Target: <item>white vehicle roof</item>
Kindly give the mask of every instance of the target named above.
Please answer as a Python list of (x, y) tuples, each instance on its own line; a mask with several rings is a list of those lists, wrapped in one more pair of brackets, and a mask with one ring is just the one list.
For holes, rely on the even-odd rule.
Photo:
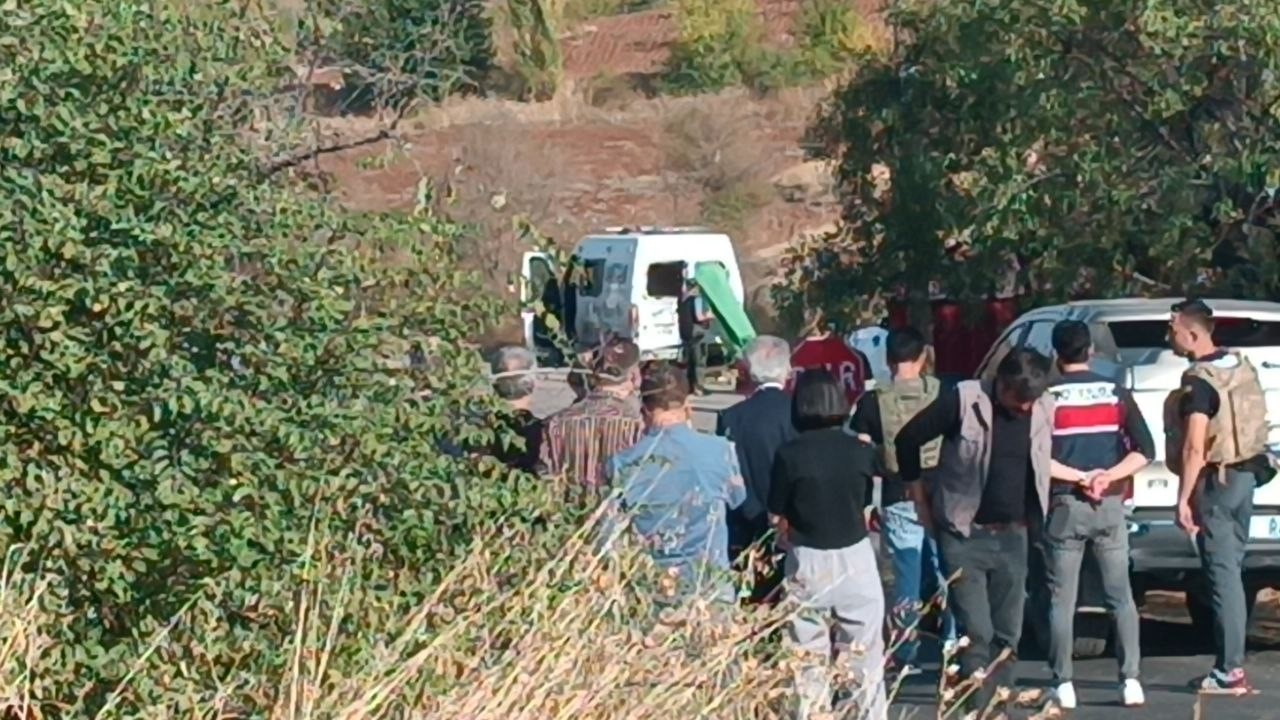
[[(1186, 298), (1131, 298), (1099, 300), (1085, 300), (1041, 308), (1025, 313), (1027, 318), (1044, 315), (1057, 316), (1065, 315), (1082, 320), (1098, 320), (1102, 321), (1152, 319), (1168, 318), (1172, 306)], [(1246, 316), (1261, 320), (1280, 320), (1280, 303), (1263, 301), (1206, 298), (1202, 300), (1213, 310), (1215, 315), (1230, 316)]]

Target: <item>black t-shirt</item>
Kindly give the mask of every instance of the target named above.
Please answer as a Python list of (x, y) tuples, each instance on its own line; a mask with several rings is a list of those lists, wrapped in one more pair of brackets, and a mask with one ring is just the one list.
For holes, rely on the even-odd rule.
[(770, 513), (785, 518), (792, 529), (791, 541), (798, 545), (815, 549), (837, 549), (852, 546), (868, 536), (863, 512), (869, 503), (873, 480), (880, 470), (876, 448), (844, 433), (840, 428), (806, 432), (779, 449), (773, 464), (767, 505)]
[(1038, 506), (1033, 469), (1031, 462), (1030, 415), (1013, 414), (993, 399), (993, 422), (991, 446), (991, 460), (981, 500), (973, 522), (980, 525), (1025, 522), (1029, 517), (1029, 508)]
[[(1040, 507), (1030, 457), (1030, 416), (1010, 413), (993, 396), (992, 456), (981, 500), (974, 523), (991, 524), (1027, 521), (1031, 516), (1030, 509)], [(909, 424), (913, 431), (903, 434), (895, 441), (900, 472), (904, 481), (917, 481), (921, 476), (919, 446), (937, 437), (957, 438), (961, 430), (959, 389), (940, 392), (937, 399), (918, 414)]]

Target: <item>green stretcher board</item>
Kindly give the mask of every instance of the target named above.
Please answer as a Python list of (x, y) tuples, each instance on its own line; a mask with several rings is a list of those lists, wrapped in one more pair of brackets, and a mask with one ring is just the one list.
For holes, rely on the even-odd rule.
[(718, 324), (718, 333), (725, 345), (731, 360), (736, 359), (746, 344), (756, 336), (754, 328), (746, 313), (742, 303), (737, 299), (732, 289), (727, 271), (718, 263), (700, 263), (696, 271), (694, 279), (700, 289), (703, 298)]

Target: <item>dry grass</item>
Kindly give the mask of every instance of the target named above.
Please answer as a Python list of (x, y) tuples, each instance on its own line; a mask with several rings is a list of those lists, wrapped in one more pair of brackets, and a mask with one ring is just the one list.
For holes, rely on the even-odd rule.
[[(299, 588), (293, 616), (294, 640), (281, 651), (280, 674), (221, 684), (197, 697), (165, 697), (161, 707), (135, 707), (126, 702), (133, 682), (165, 687), (171, 668), (147, 659), (153, 652), (163, 656), (171, 639), (163, 634), (154, 638), (99, 717), (178, 717), (175, 708), (197, 708), (191, 717), (263, 717), (278, 720), (429, 718), (436, 720), (545, 720), (551, 718), (642, 720), (690, 718), (737, 720), (784, 717), (789, 710), (792, 675), (803, 660), (768, 639), (787, 619), (787, 609), (748, 611), (724, 609), (697, 600), (677, 611), (659, 609), (652, 599), (669, 592), (669, 583), (634, 546), (606, 554), (596, 544), (598, 524), (589, 522), (542, 565), (521, 567), (513, 576), (494, 572), (501, 550), (520, 538), (487, 538), (439, 584), (432, 596), (401, 622), (387, 644), (371, 646), (359, 638), (359, 608), (348, 607), (350, 576), (321, 571), (313, 585)], [(49, 640), (42, 630), (57, 622), (39, 603), (43, 589), (35, 579), (6, 572), (0, 594), (0, 696), (17, 717), (42, 717), (31, 688), (42, 687)], [(946, 673), (939, 692), (951, 700), (965, 697), (970, 689)], [(231, 704), (230, 697), (260, 698), (261, 707)], [(1040, 701), (1029, 695), (1017, 699), (1029, 705)]]

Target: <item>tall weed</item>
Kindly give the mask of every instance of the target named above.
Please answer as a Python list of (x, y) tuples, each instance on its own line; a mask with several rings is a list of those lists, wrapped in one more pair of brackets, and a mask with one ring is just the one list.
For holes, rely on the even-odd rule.
[(565, 5), (564, 0), (507, 0), (505, 14), (510, 28), (513, 45), (514, 65), (513, 70), (521, 82), (523, 99), (544, 101), (554, 97), (563, 80), (563, 56), (559, 35)]

